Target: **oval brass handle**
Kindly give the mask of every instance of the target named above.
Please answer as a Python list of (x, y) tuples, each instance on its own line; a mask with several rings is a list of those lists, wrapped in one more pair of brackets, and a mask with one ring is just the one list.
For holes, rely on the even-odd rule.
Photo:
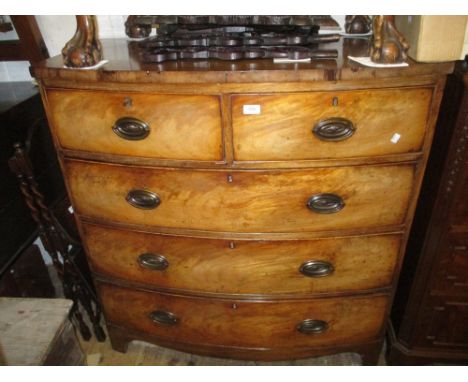
[(161, 201), (158, 195), (150, 191), (144, 190), (132, 190), (128, 192), (126, 197), (126, 201), (133, 206), (138, 208), (145, 209), (154, 209), (160, 205)]
[(353, 124), (350, 120), (343, 118), (330, 118), (328, 119), (322, 120), (317, 123), (312, 130), (314, 135), (321, 140), (326, 141), (341, 141), (346, 139), (352, 136), (356, 130), (355, 126)]
[(316, 260), (312, 260), (305, 262), (300, 266), (299, 271), (304, 275), (308, 277), (324, 277), (329, 275), (334, 272), (334, 268), (332, 264), (328, 262), (324, 261)]
[(124, 117), (117, 120), (112, 128), (115, 134), (119, 135), (118, 136), (127, 140), (141, 140), (147, 137), (150, 132), (150, 128), (148, 124), (138, 119), (130, 117)]
[(345, 204), (342, 198), (335, 194), (327, 193), (318, 194), (313, 196), (309, 199), (307, 203), (307, 207), (311, 210), (317, 213), (324, 214), (336, 213), (337, 212), (344, 208)]
[(324, 320), (310, 319), (306, 319), (297, 325), (296, 329), (300, 332), (304, 334), (319, 334), (324, 332), (327, 330), (328, 326), (327, 322), (323, 321)]
[(178, 324), (179, 320), (179, 318), (174, 314), (170, 312), (158, 310), (150, 313), (149, 316), (152, 321), (157, 324), (170, 326)]
[(169, 264), (168, 260), (163, 256), (162, 255), (147, 253), (143, 253), (145, 254), (141, 254), (138, 258), (138, 262), (141, 267), (146, 268), (151, 270), (160, 271), (164, 270), (168, 268)]

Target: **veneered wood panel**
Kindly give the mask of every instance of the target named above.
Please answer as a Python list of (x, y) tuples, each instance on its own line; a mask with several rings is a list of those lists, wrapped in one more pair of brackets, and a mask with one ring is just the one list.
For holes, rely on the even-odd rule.
[[(235, 232), (299, 232), (366, 228), (404, 224), (412, 188), (414, 165), (395, 165), (355, 167), (323, 168), (295, 171), (230, 171), (171, 169), (163, 169), (123, 166), (71, 160), (64, 161), (70, 192), (77, 212), (84, 216), (126, 223), (181, 228)], [(341, 211), (330, 214), (315, 213), (307, 208), (308, 198), (321, 193), (335, 193), (343, 199), (345, 206)], [(127, 193), (136, 189), (148, 190), (157, 194), (162, 202), (156, 209), (147, 210), (133, 207), (126, 200)]]
[[(154, 158), (185, 160), (218, 161), (223, 160), (222, 145), (222, 129), (220, 103), (219, 97), (207, 95), (179, 95), (147, 94), (76, 90), (72, 91), (49, 89), (47, 93), (50, 121), (61, 147), (68, 149), (92, 152)], [(141, 140), (127, 140), (116, 135), (112, 128), (117, 120), (124, 117), (130, 117), (138, 119), (148, 124), (150, 128), (149, 136)]]
[[(409, 89), (339, 91), (259, 95), (232, 95), (232, 114), (234, 149), (234, 159), (240, 161), (271, 160), (291, 160), (347, 158), (388, 155), (420, 151), (425, 134), (427, 117), (432, 97), (432, 88), (415, 88)], [(320, 140), (311, 131), (319, 121), (337, 117), (348, 119), (356, 129), (352, 136), (342, 141), (332, 142)], [(261, 114), (247, 115), (243, 114), (243, 105), (259, 105)], [(398, 142), (391, 141), (395, 133), (400, 135)]]
[[(72, 70), (63, 67), (63, 58), (59, 55), (34, 66), (34, 76), (44, 82), (65, 83), (64, 87), (75, 86), (91, 86), (96, 83), (104, 83), (106, 87), (113, 86), (120, 86), (130, 83), (139, 85), (182, 84), (185, 88), (191, 84), (204, 85), (208, 84), (241, 83), (249, 86), (253, 83), (272, 83), (280, 85), (287, 83), (301, 84), (307, 82), (316, 86), (320, 83), (328, 83), (334, 87), (357, 84), (361, 87), (371, 85), (379, 87), (388, 86), (396, 86), (395, 83), (401, 83), (405, 86), (423, 80), (434, 83), (437, 77), (453, 72), (454, 62), (432, 63), (417, 63), (412, 61), (408, 67), (373, 68), (365, 67), (350, 60), (316, 60), (298, 65), (272, 63), (274, 60), (240, 60), (235, 62), (220, 60), (183, 60), (152, 63), (141, 62), (138, 58), (136, 50), (137, 41), (130, 42), (126, 39), (102, 39), (105, 58), (109, 60), (106, 65), (95, 70)], [(343, 45), (340, 49), (344, 56), (361, 56), (366, 54), (368, 45), (365, 40), (356, 44), (356, 40), (344, 38)]]
[[(335, 298), (311, 300), (294, 300), (250, 302), (233, 300), (194, 298), (124, 288), (98, 282), (98, 287), (107, 319), (113, 324), (144, 332), (157, 337), (181, 342), (216, 345), (221, 345), (229, 347), (282, 348), (301, 346), (329, 346), (358, 343), (377, 339), (383, 322), (388, 301), (388, 296)], [(304, 334), (297, 331), (296, 326), (306, 319), (322, 320), (328, 323), (328, 329), (322, 333), (314, 334)], [(149, 316), (151, 312), (158, 310), (172, 313), (180, 320), (174, 325), (163, 325), (153, 322)]]
[[(400, 245), (400, 235), (390, 235), (334, 238), (314, 240), (260, 241), (234, 241), (170, 236), (130, 231), (83, 223), (84, 239), (88, 252), (88, 257), (94, 271), (105, 276), (143, 283), (159, 288), (173, 288), (187, 291), (234, 294), (310, 293), (355, 291), (390, 286)], [(335, 269), (330, 275), (323, 277), (307, 277), (299, 272), (300, 265), (310, 260), (328, 261)], [(164, 270), (152, 270), (142, 267), (138, 262), (139, 255), (147, 253), (163, 255), (170, 265)]]

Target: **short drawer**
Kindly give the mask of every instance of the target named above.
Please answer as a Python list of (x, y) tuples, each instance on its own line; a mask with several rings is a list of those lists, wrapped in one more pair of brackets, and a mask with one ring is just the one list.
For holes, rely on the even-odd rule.
[(148, 168), (113, 165), (67, 159), (65, 163), (65, 174), (75, 209), (80, 214), (89, 217), (126, 223), (175, 228), (236, 232), (292, 232), (355, 229), (404, 224), (413, 183), (414, 165), (357, 166), (333, 168), (319, 168), (310, 170), (270, 171), (231, 171)]
[[(232, 95), (232, 117), (235, 161), (279, 161), (363, 157), (380, 156), (421, 151), (432, 95), (432, 89), (426, 88), (407, 89), (314, 92), (266, 95)], [(253, 112), (259, 114), (244, 114)]]
[(142, 283), (159, 288), (202, 292), (232, 294), (287, 294), (355, 291), (390, 286), (400, 244), (400, 235), (385, 235), (364, 237), (332, 238), (313, 240), (267, 241), (233, 241), (172, 236), (128, 231), (83, 223), (84, 240), (93, 271), (106, 276)]
[(300, 346), (332, 346), (344, 343), (351, 344), (377, 339), (383, 324), (388, 300), (387, 296), (335, 298), (311, 300), (294, 300), (249, 302), (245, 300), (194, 298), (136, 290), (98, 283), (98, 288), (107, 320), (112, 324), (146, 333), (161, 338), (179, 342), (242, 347), (269, 348), (275, 347), (284, 348)]
[(109, 154), (165, 159), (180, 160), (222, 161), (222, 132), (220, 104), (218, 96), (202, 95), (176, 95), (129, 93), (97, 91), (87, 91), (55, 90), (47, 90), (47, 98), (52, 126), (61, 147), (67, 149)]

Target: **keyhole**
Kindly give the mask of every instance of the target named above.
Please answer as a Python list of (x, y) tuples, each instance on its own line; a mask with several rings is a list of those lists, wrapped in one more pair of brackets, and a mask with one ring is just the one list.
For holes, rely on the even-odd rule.
[(233, 177), (230, 173), (229, 175), (228, 173), (227, 178), (228, 183), (232, 183), (233, 181)]
[(132, 107), (133, 103), (132, 99), (129, 97), (125, 97), (124, 100), (123, 105), (127, 108), (128, 108)]
[(337, 105), (338, 107), (338, 97), (333, 97), (332, 101), (332, 105), (336, 107)]

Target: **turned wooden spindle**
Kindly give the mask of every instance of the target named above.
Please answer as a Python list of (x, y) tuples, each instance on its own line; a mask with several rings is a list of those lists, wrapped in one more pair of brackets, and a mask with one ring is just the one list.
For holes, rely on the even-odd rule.
[(402, 34), (397, 30), (394, 24), (394, 16), (382, 15), (374, 16), (373, 25), (373, 37), (370, 49), (370, 56), (372, 61), (378, 63), (383, 63), (388, 64), (405, 62), (407, 58), (407, 52), (409, 48), (409, 45)]
[(87, 15), (76, 15), (77, 24), (77, 28), (74, 36), (65, 46), (62, 50), (62, 54), (65, 66), (77, 68), (93, 66), (100, 62), (102, 59), (102, 48), (101, 43), (98, 37), (98, 30), (96, 17)]

